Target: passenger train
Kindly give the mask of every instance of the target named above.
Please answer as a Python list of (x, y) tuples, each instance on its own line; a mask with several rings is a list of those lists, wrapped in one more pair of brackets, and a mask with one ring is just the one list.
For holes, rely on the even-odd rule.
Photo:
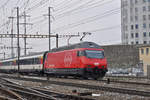
[(21, 57), (20, 58), (19, 63), (17, 59), (18, 58), (9, 59), (1, 61), (0, 62), (0, 72), (14, 73), (18, 72), (18, 62), (20, 66), (20, 68), (19, 73), (23, 73), (27, 74), (31, 73), (42, 74), (57, 76), (71, 76), (89, 78), (93, 78), (95, 79), (104, 77), (107, 71), (107, 61), (104, 55), (104, 50), (98, 45), (92, 42), (81, 42), (83, 43), (72, 44), (74, 45), (66, 46), (62, 47), (53, 49), (50, 51), (45, 52), (37, 54), (38, 55), (32, 55)]

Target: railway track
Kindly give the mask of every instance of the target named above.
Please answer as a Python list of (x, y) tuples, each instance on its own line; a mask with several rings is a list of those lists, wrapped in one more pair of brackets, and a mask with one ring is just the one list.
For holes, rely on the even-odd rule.
[(105, 78), (120, 78), (133, 79), (148, 79), (148, 77), (144, 76), (118, 76), (106, 75)]
[[(106, 75), (105, 79), (97, 80), (93, 80), (91, 81), (96, 81), (108, 83), (108, 84), (111, 83), (117, 83), (124, 84), (137, 85), (141, 85), (141, 86), (145, 85), (146, 86), (150, 86), (150, 83), (142, 82), (129, 81), (125, 81), (114, 79), (112, 78), (115, 76), (110, 77), (112, 76), (108, 77), (110, 76), (107, 77)], [(129, 78), (142, 79), (142, 78), (146, 79), (146, 77), (135, 77), (129, 76), (125, 76), (125, 77), (125, 78)], [(40, 77), (36, 75), (35, 75), (33, 75), (33, 77)], [(120, 79), (122, 77), (123, 79), (124, 76), (120, 76), (119, 77)], [(83, 82), (83, 79), (75, 79), (78, 80), (82, 80)], [(62, 79), (66, 79), (66, 78), (60, 78)], [(118, 78), (118, 75), (117, 77), (114, 78)], [(45, 78), (47, 77), (42, 77), (44, 78)], [(70, 78), (67, 78), (67, 80), (68, 79)], [(32, 77), (32, 75), (30, 76)], [(72, 79), (71, 77), (70, 79)], [(40, 76), (41, 77), (43, 76)], [(59, 79), (59, 78), (58, 77), (58, 79)], [(73, 77), (73, 79), (74, 79), (74, 78)]]
[(21, 96), (18, 94), (17, 94), (14, 92), (10, 90), (3, 87), (0, 87), (0, 100), (13, 100), (14, 99), (19, 100), (23, 100)]
[(133, 89), (119, 88), (112, 87), (102, 86), (90, 85), (84, 84), (72, 83), (66, 82), (62, 82), (47, 80), (49, 81), (42, 79), (28, 78), (21, 78), (9, 76), (1, 76), (3, 77), (13, 79), (21, 80), (25, 81), (40, 82), (45, 83), (58, 85), (65, 86), (75, 87), (88, 89), (97, 90), (111, 92), (120, 93), (132, 95), (136, 95), (141, 96), (150, 97), (150, 92), (148, 91), (141, 91)]
[(142, 85), (149, 86), (150, 86), (150, 83), (145, 83), (147, 82), (143, 83), (145, 82), (135, 82), (131, 81), (133, 82), (129, 81), (123, 81), (111, 79), (108, 78), (107, 80), (100, 80), (98, 81), (104, 82), (109, 84), (112, 83), (117, 83), (126, 84), (130, 85), (128, 84), (133, 85), (139, 85), (144, 86)]
[[(51, 96), (43, 94), (39, 92), (32, 89), (21, 86), (18, 84), (14, 83), (11, 81), (9, 81), (5, 79), (1, 78), (2, 82), (0, 82), (0, 85), (4, 87), (2, 88), (7, 88), (11, 91), (13, 91), (13, 92), (18, 94), (23, 97), (23, 98), (37, 100), (35, 99), (49, 100), (57, 100), (57, 99)], [(30, 98), (25, 98), (28, 97)], [(22, 98), (21, 100), (23, 100)]]
[[(149, 86), (150, 86), (150, 83), (142, 82), (128, 81), (124, 81), (116, 79), (113, 78), (125, 78), (138, 79), (147, 79), (147, 77), (142, 77), (128, 76), (106, 76), (105, 79), (96, 80), (92, 80), (92, 81), (96, 81), (108, 83), (108, 84), (111, 83), (115, 83), (128, 84), (135, 85), (139, 85), (144, 86), (142, 85)], [(46, 77), (34, 75), (29, 75), (29, 76), (33, 77), (31, 76), (35, 77), (48, 78)], [(78, 78), (75, 80), (82, 80), (83, 82), (83, 79), (78, 79)], [(76, 79), (74, 78), (66, 78), (69, 79)], [(63, 79), (67, 79), (65, 78), (60, 78)], [(59, 79), (58, 76), (57, 78)]]
[[(24, 98), (29, 97), (31, 97), (26, 99), (38, 100), (36, 99), (45, 100), (94, 100), (96, 99), (82, 97), (80, 96), (65, 94), (61, 93), (48, 90), (36, 88), (27, 87), (20, 85), (8, 80), (4, 79), (1, 78), (1, 80), (7, 81), (5, 82), (0, 82), (0, 86), (1, 85), (4, 87), (6, 87), (10, 90), (15, 92), (16, 93), (21, 94), (19, 95), (26, 97)], [(20, 100), (24, 100), (22, 99), (17, 99)]]

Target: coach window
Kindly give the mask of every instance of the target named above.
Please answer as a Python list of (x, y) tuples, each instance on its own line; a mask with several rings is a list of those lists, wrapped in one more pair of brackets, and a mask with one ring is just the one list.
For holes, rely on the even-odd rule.
[(34, 58), (34, 64), (40, 64), (40, 59), (38, 58)]

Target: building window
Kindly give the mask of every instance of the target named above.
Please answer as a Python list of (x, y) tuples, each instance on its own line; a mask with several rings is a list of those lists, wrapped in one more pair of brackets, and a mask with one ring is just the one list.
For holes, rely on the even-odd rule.
[(148, 6), (148, 11), (150, 11), (150, 6)]
[(138, 24), (136, 24), (135, 28), (138, 29)]
[(146, 18), (146, 15), (143, 15), (143, 19), (145, 22)]
[(150, 21), (150, 15), (148, 15), (149, 19)]
[(138, 21), (138, 16), (135, 16), (135, 20)]
[(135, 0), (135, 4), (139, 3), (138, 2), (138, 0)]
[(132, 46), (134, 43), (135, 42), (131, 42)]
[(130, 4), (133, 5), (133, 0), (130, 0)]
[(146, 7), (144, 5), (143, 10), (144, 11), (146, 11)]
[(128, 33), (125, 34), (125, 39), (128, 39)]
[(143, 0), (143, 3), (147, 2), (145, 1), (147, 0)]
[(147, 44), (147, 41), (144, 41), (143, 44)]
[(133, 19), (133, 16), (130, 16), (130, 20), (132, 23)]
[(146, 23), (144, 23), (143, 26), (143, 28), (146, 28)]
[(131, 33), (131, 38), (134, 38), (134, 33)]
[(136, 32), (135, 37), (138, 38), (139, 36), (138, 32), (137, 34)]
[(137, 42), (136, 40), (136, 44), (139, 44), (138, 40)]
[(141, 54), (144, 54), (144, 49), (141, 49)]
[(134, 13), (133, 12), (133, 8), (130, 8), (130, 14)]
[(146, 48), (146, 53), (148, 56), (149, 52), (149, 48)]
[(138, 8), (136, 6), (135, 10), (136, 14), (138, 12)]
[(134, 29), (134, 25), (131, 25), (131, 29), (133, 30)]
[(146, 37), (146, 32), (143, 32), (143, 37)]
[(150, 31), (149, 33), (149, 38), (150, 36)]

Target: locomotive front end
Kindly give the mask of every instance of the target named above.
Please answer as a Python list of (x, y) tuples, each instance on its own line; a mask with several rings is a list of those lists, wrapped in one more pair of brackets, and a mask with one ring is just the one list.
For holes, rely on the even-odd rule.
[(83, 66), (84, 71), (83, 69), (84, 76), (89, 77), (91, 77), (95, 79), (102, 78), (104, 77), (107, 71), (107, 61), (104, 55), (104, 50), (102, 49), (87, 49), (82, 51), (81, 50), (81, 55), (83, 55), (80, 60), (82, 62)]

